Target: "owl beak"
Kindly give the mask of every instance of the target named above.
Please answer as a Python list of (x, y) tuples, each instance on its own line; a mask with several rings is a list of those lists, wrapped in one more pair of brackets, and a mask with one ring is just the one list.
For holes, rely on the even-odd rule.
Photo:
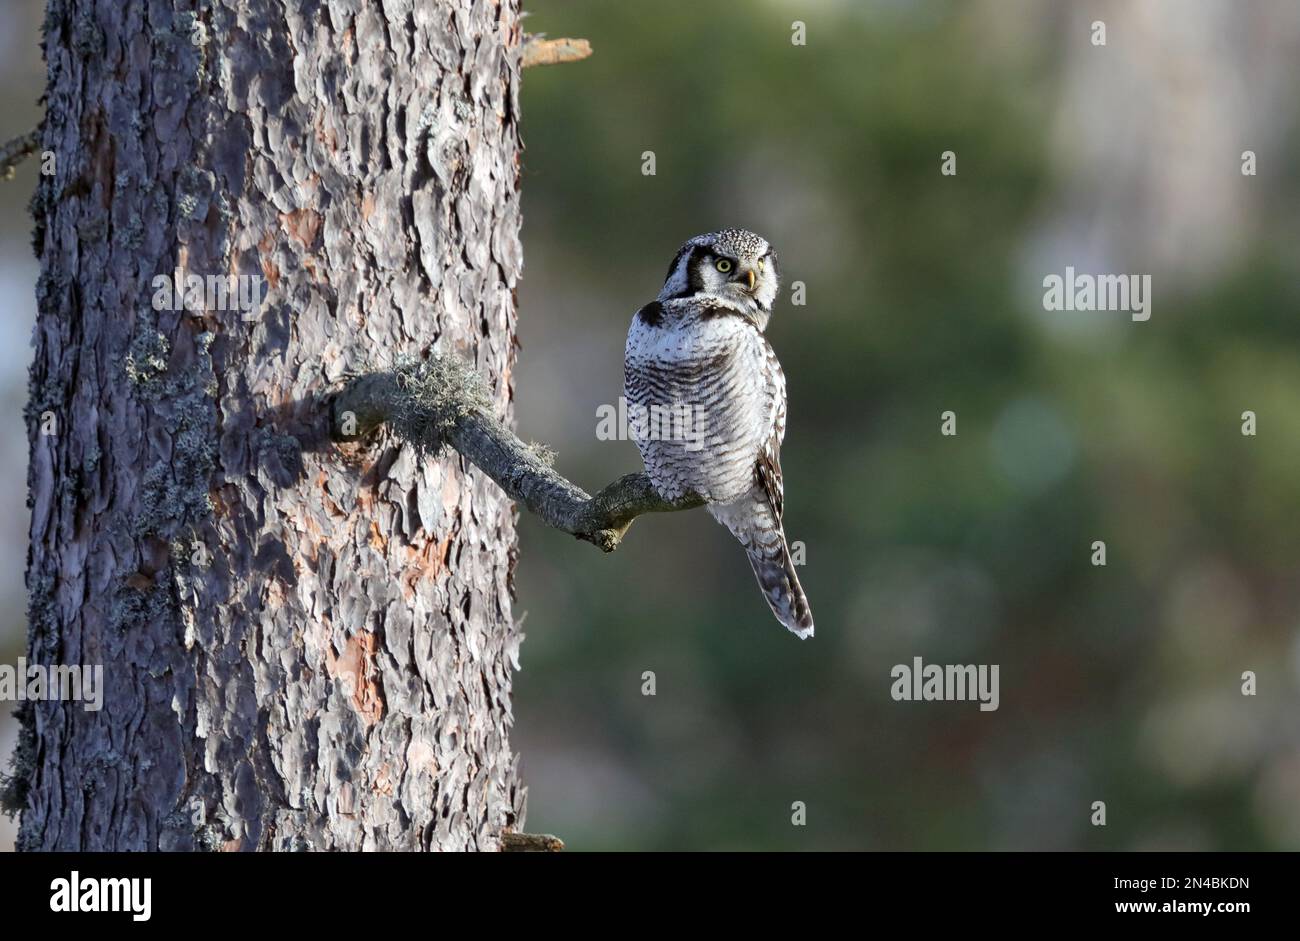
[(755, 290), (756, 284), (756, 272), (751, 268), (746, 271), (745, 273), (747, 277), (747, 291), (752, 294)]

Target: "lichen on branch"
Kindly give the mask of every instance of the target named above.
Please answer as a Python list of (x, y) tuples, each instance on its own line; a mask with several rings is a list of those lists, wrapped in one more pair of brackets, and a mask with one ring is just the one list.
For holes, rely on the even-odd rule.
[(704, 500), (693, 495), (674, 502), (662, 499), (644, 473), (626, 474), (592, 496), (553, 470), (551, 453), (542, 446), (526, 443), (494, 416), (489, 395), (472, 367), (457, 356), (434, 354), (425, 360), (355, 377), (331, 399), (331, 436), (338, 442), (362, 439), (386, 423), (394, 434), (433, 455), (448, 445), (478, 467), (514, 499), (551, 526), (597, 545), (607, 553), (617, 548), (634, 519), (644, 513), (677, 511), (703, 506)]

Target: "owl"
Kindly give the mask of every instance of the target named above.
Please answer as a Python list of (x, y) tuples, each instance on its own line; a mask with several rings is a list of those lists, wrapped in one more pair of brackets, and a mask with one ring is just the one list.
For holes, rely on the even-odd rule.
[(671, 501), (693, 493), (704, 499), (708, 512), (734, 535), (744, 547), (764, 596), (778, 620), (802, 639), (813, 635), (811, 611), (794, 569), (782, 525), (783, 485), (779, 454), (786, 423), (786, 384), (780, 364), (764, 333), (779, 289), (778, 256), (765, 239), (746, 230), (727, 229), (691, 238), (677, 251), (657, 299), (639, 309), (632, 318), (625, 351), (625, 385), (630, 435), (637, 443), (649, 478), (662, 498)]

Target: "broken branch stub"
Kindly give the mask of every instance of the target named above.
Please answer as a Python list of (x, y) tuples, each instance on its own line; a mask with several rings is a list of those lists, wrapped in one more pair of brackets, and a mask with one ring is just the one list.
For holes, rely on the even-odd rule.
[(14, 178), (16, 166), (37, 150), (40, 146), (42, 135), (41, 130), (38, 128), (23, 135), (12, 139), (0, 146), (0, 181)]
[(526, 68), (538, 65), (557, 64), (581, 60), (593, 54), (589, 40), (568, 38), (545, 39), (543, 35), (530, 35), (525, 37), (522, 53), (521, 66)]

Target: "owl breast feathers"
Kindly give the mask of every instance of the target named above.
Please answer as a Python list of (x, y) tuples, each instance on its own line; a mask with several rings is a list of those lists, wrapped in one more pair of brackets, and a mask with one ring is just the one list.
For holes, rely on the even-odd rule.
[(703, 498), (710, 513), (740, 540), (770, 607), (780, 621), (801, 638), (813, 635), (813, 620), (792, 563), (782, 526), (783, 488), (779, 452), (785, 434), (786, 386), (781, 367), (764, 333), (778, 288), (776, 256), (763, 238), (742, 230), (726, 230), (689, 240), (675, 256), (659, 298), (641, 308), (633, 318), (625, 351), (625, 390), (633, 433), (650, 479), (662, 497), (670, 501), (692, 493)]

